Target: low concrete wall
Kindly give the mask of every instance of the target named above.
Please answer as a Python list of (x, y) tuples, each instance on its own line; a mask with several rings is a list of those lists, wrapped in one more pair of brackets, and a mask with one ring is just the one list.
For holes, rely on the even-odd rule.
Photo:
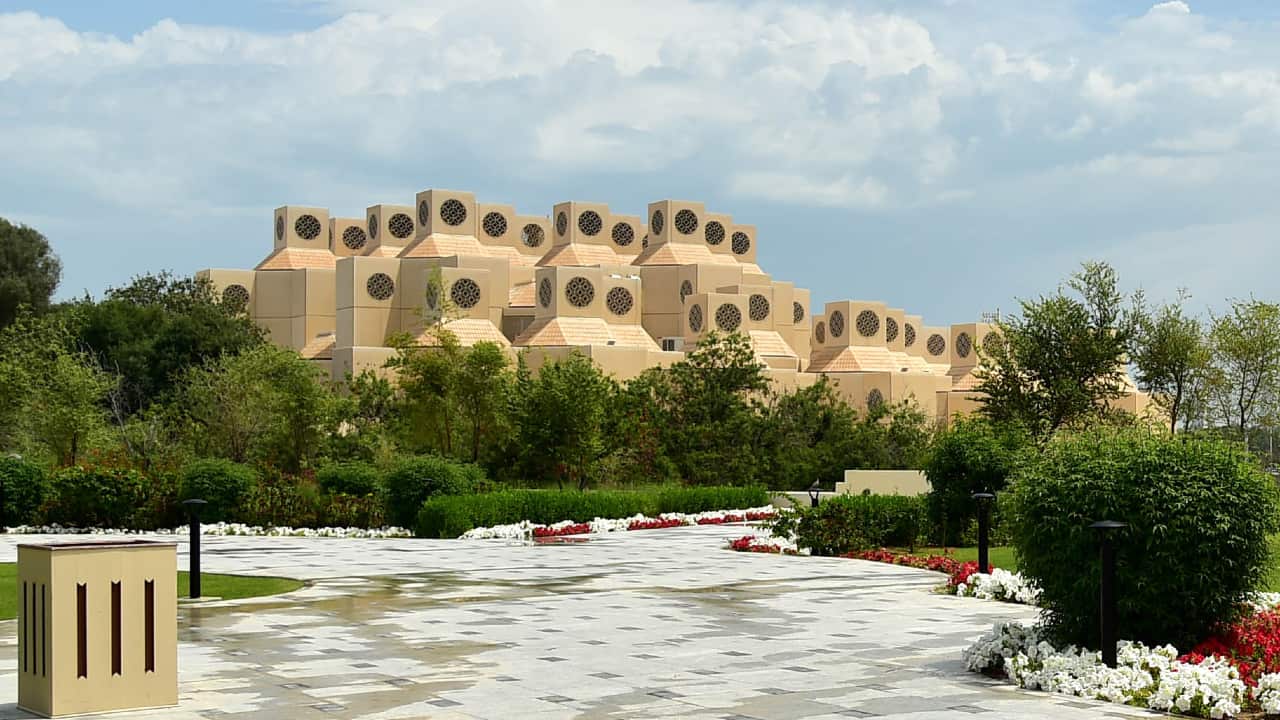
[(923, 472), (915, 470), (845, 470), (844, 480), (835, 485), (836, 494), (862, 494), (868, 490), (875, 495), (919, 495), (929, 492), (929, 485)]

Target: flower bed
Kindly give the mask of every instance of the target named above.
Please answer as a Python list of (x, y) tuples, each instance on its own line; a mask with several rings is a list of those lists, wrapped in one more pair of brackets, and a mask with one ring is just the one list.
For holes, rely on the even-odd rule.
[[(236, 523), (219, 522), (200, 525), (201, 535), (220, 536), (277, 536), (300, 537), (381, 538), (399, 538), (412, 537), (412, 531), (401, 527), (369, 528), (347, 527), (298, 528), (286, 526), (259, 526)], [(8, 534), (90, 535), (187, 535), (190, 527), (184, 526), (171, 529), (135, 530), (108, 528), (85, 528), (65, 527), (54, 524), (45, 526), (30, 526), (26, 525), (4, 528)]]
[(770, 554), (787, 554), (792, 555), (799, 554), (799, 550), (793, 544), (789, 544), (785, 541), (780, 541), (771, 538), (767, 539), (753, 535), (749, 535), (730, 541), (729, 549), (740, 552), (746, 552)]
[(568, 521), (547, 525), (526, 522), (471, 529), (459, 538), (468, 540), (499, 539), (528, 541), (534, 538), (589, 534), (601, 534), (614, 532), (665, 528), (695, 525), (715, 525), (758, 521), (772, 518), (778, 511), (774, 508), (766, 506), (757, 508), (714, 511), (695, 513), (664, 513), (655, 518), (641, 515), (618, 519), (598, 518), (586, 523)]

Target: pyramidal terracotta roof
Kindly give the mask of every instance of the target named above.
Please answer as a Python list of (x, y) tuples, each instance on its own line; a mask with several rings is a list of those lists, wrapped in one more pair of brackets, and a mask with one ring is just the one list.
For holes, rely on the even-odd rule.
[(456, 235), (440, 233), (431, 233), (407, 247), (400, 253), (400, 257), (447, 257), (459, 255), (480, 256), (491, 256), (490, 248), (483, 245), (474, 237), (469, 235)]
[(810, 372), (850, 372), (865, 371), (888, 372), (901, 372), (903, 367), (911, 367), (886, 348), (871, 346), (847, 346), (849, 347), (820, 349), (811, 356)]
[(721, 254), (711, 253), (704, 245), (689, 243), (665, 243), (656, 245), (652, 245), (638, 255), (632, 264), (637, 265), (679, 265), (702, 264), (733, 265), (740, 264), (732, 258)]
[(328, 249), (316, 249), (285, 247), (275, 251), (256, 266), (254, 270), (282, 270), (308, 268), (319, 269), (334, 269), (336, 265), (336, 258)]
[(797, 354), (778, 332), (766, 330), (749, 330), (748, 332), (755, 354), (763, 356), (781, 356), (793, 358), (798, 358)]
[(575, 266), (618, 265), (625, 263), (611, 247), (582, 243), (570, 243), (554, 247), (535, 263), (542, 267)]
[(404, 246), (384, 245), (379, 245), (370, 248), (364, 255), (368, 257), (398, 257), (404, 250)]
[(528, 282), (519, 284), (510, 289), (508, 305), (512, 307), (533, 307), (535, 303), (536, 293), (534, 282)]
[[(444, 322), (443, 327), (454, 334), (462, 346), (466, 347), (482, 341), (486, 341), (495, 343), (502, 347), (508, 347), (512, 344), (490, 320), (471, 318), (459, 318)], [(418, 334), (416, 340), (419, 345), (427, 347), (438, 345), (433, 330), (429, 328)]]
[(488, 255), (494, 257), (499, 257), (507, 261), (513, 265), (528, 266), (534, 266), (539, 259), (537, 256), (527, 255), (522, 253), (514, 247), (508, 246), (490, 245), (481, 243), (481, 246)]
[(300, 356), (306, 359), (313, 360), (331, 360), (333, 356), (333, 350), (335, 346), (336, 339), (334, 333), (328, 333), (318, 336), (307, 343), (299, 352)]
[(639, 348), (655, 351), (659, 349), (656, 343), (640, 325), (611, 325), (601, 318), (581, 317), (550, 317), (536, 320), (515, 340), (514, 345), (531, 347), (538, 346), (561, 347), (594, 346), (615, 346)]

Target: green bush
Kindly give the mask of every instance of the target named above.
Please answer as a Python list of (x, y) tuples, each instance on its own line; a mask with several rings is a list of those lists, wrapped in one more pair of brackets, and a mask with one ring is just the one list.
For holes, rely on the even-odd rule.
[(13, 526), (25, 524), (34, 524), (37, 520), (37, 514), (48, 493), (49, 483), (48, 476), (39, 465), (16, 457), (0, 458), (0, 490), (3, 494), (3, 515), (0, 520), (6, 526)]
[(179, 483), (179, 500), (198, 498), (208, 502), (201, 512), (201, 521), (206, 522), (224, 521), (241, 517), (237, 511), (242, 501), (256, 485), (258, 478), (256, 471), (248, 466), (221, 459), (202, 459), (186, 465)]
[(753, 507), (768, 504), (767, 492), (761, 488), (715, 487), (665, 488), (641, 491), (512, 490), (480, 494), (431, 498), (423, 504), (415, 525), (415, 534), (421, 537), (442, 538), (456, 537), (472, 528), (529, 521), (541, 524), (549, 524), (565, 520), (587, 522), (596, 518), (623, 518), (638, 514), (653, 516), (665, 512), (696, 512)]
[(386, 517), (393, 524), (403, 527), (411, 527), (424, 500), (440, 495), (473, 494), (484, 481), (483, 471), (473, 465), (464, 464), (436, 456), (417, 456), (400, 461), (386, 476)]
[(66, 526), (139, 529), (135, 520), (135, 509), (146, 500), (148, 480), (136, 470), (101, 467), (89, 468), (81, 466), (71, 466), (55, 472), (50, 480), (50, 500), (46, 507), (46, 521)]
[(808, 548), (814, 555), (839, 555), (851, 552), (882, 547), (901, 547), (914, 548), (924, 525), (925, 505), (923, 497), (887, 495), (840, 495), (821, 502), (817, 507), (798, 507), (795, 512), (774, 524), (774, 531), (783, 536), (793, 537), (800, 548)]
[(1007, 485), (1008, 479), (1028, 442), (1025, 434), (1014, 429), (994, 425), (979, 417), (955, 420), (950, 427), (936, 436), (923, 469), (931, 487), (927, 499), (930, 542), (950, 546), (965, 544), (971, 528), (976, 528), (977, 506), (971, 495), (978, 492), (991, 492), (1000, 495)]
[(316, 527), (325, 524), (322, 520), (325, 507), (324, 495), (316, 482), (307, 478), (284, 474), (272, 468), (266, 468), (263, 476), (242, 497), (237, 516), (246, 524), (266, 526)]
[(316, 474), (316, 479), (321, 489), (329, 493), (340, 493), (355, 496), (364, 496), (375, 493), (379, 490), (381, 482), (380, 474), (377, 469), (368, 463), (354, 461), (329, 464), (321, 468)]
[(1122, 639), (1187, 647), (1203, 639), (1216, 624), (1233, 621), (1246, 594), (1258, 587), (1268, 562), (1268, 534), (1277, 530), (1278, 505), (1275, 483), (1241, 447), (1222, 441), (1155, 434), (1142, 428), (1103, 428), (1057, 438), (1014, 474), (1013, 535), (1021, 572), (1039, 584), (1047, 627), (1060, 642), (1097, 647), (1099, 621), (1099, 543), (1089, 524), (1103, 519), (1127, 522), (1129, 527), (1116, 532), (1118, 620)]

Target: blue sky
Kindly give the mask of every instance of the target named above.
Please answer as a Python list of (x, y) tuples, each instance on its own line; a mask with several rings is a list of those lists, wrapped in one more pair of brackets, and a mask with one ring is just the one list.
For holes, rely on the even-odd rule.
[(459, 188), (532, 214), (568, 199), (605, 201), (620, 212), (640, 214), (648, 200), (690, 197), (760, 228), (760, 264), (775, 277), (813, 289), (815, 302), (845, 298), (878, 298), (938, 324), (965, 321), (1048, 289), (1088, 257), (1113, 261), (1125, 285), (1161, 299), (1187, 287), (1197, 309), (1221, 308), (1227, 297), (1280, 298), (1271, 279), (1279, 265), (1280, 3), (1242, 0), (1217, 2), (946, 0), (762, 3), (656, 0), (601, 3), (584, 0), (279, 0), (275, 2), (0, 2), (0, 153), (10, 170), (0, 176), (0, 215), (41, 229), (64, 259), (63, 297), (95, 292), (146, 270), (252, 266), (270, 250), (271, 209), (289, 203), (329, 206), (335, 214), (360, 216), (369, 204), (407, 202), (428, 187)]

